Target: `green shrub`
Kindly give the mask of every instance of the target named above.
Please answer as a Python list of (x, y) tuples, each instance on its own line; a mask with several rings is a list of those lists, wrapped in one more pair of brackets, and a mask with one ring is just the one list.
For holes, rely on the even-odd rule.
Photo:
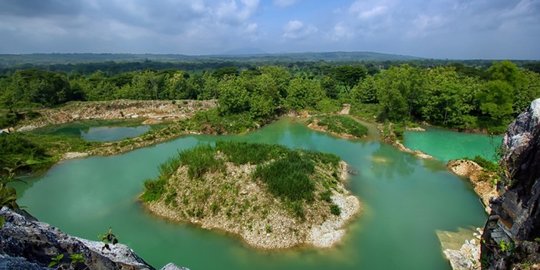
[(332, 194), (330, 190), (327, 190), (321, 193), (320, 194), (320, 199), (324, 201), (329, 202), (329, 203), (332, 202), (331, 198), (331, 194)]
[(309, 177), (314, 171), (315, 167), (314, 163), (310, 160), (301, 157), (299, 153), (295, 152), (290, 152), (283, 157), (268, 164), (258, 165), (255, 172), (254, 177), (261, 180), (267, 185), (269, 190), (274, 196), (293, 201), (306, 200), (313, 200), (313, 192), (315, 189), (315, 185)]
[(208, 145), (201, 145), (203, 146), (198, 146), (192, 149), (181, 152), (179, 156), (180, 162), (184, 165), (188, 166), (188, 176), (193, 179), (194, 178), (200, 178), (207, 172), (214, 172), (224, 168), (224, 164), (222, 160), (218, 160), (215, 156), (215, 152), (214, 148)]
[(341, 214), (341, 210), (338, 205), (334, 204), (331, 204), (330, 206), (330, 210), (331, 214), (338, 216)]
[(499, 165), (496, 163), (488, 160), (478, 155), (471, 160), (473, 161), (485, 169), (485, 170), (493, 172), (497, 172), (499, 169)]

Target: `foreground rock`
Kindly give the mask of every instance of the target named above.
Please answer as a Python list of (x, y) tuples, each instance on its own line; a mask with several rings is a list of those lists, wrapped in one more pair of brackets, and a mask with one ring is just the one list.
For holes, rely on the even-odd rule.
[[(103, 242), (91, 241), (71, 236), (45, 223), (40, 222), (25, 212), (21, 211), (16, 212), (4, 206), (0, 211), (0, 216), (6, 221), (0, 229), (0, 269), (47, 269), (50, 262), (55, 257), (63, 253), (63, 259), (55, 267), (62, 267), (62, 269), (127, 269), (131, 270), (142, 269), (154, 269), (128, 247), (122, 244), (110, 245), (111, 250), (102, 252)], [(84, 259), (80, 262), (73, 262), (69, 257), (75, 254), (80, 254)]]
[(469, 179), (473, 186), (474, 190), (479, 197), (484, 206), (487, 213), (490, 213), (491, 210), (489, 206), (491, 199), (498, 196), (495, 183), (498, 177), (495, 172), (489, 172), (484, 169), (479, 165), (473, 161), (469, 160), (453, 160), (448, 162), (447, 166), (450, 171), (459, 176)]
[(540, 99), (533, 101), (528, 111), (519, 115), (515, 122), (510, 125), (503, 141), (503, 157), (500, 164), (504, 169), (505, 175), (500, 188), (501, 196), (491, 202), (492, 211), (484, 229), (481, 248), (483, 269), (540, 269)]

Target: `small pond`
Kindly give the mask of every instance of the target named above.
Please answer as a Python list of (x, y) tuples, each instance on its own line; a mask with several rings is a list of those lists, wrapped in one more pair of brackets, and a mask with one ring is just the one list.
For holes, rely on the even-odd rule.
[(36, 130), (32, 132), (43, 134), (63, 135), (68, 136), (80, 137), (87, 141), (102, 142), (116, 141), (139, 136), (147, 132), (152, 128), (148, 125), (141, 125), (140, 122), (127, 121), (99, 121), (88, 121), (74, 122), (66, 124), (50, 126)]

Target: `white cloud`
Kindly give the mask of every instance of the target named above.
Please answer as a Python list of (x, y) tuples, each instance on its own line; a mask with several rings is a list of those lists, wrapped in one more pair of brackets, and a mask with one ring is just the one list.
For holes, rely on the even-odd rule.
[(366, 20), (378, 17), (387, 14), (389, 11), (389, 6), (385, 3), (376, 2), (357, 0), (349, 7), (349, 12), (355, 16), (359, 19), (363, 19)]
[(283, 37), (287, 39), (301, 39), (306, 37), (312, 34), (317, 32), (318, 30), (315, 26), (311, 25), (307, 25), (302, 22), (303, 21), (295, 20), (291, 20), (285, 25), (284, 30)]

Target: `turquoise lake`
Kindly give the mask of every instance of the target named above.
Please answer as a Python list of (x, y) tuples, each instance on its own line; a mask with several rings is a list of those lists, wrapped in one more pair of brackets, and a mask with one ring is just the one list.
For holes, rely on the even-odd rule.
[[(448, 231), (483, 226), (486, 216), (482, 206), (468, 183), (448, 172), (443, 162), (435, 160), (422, 160), (374, 140), (345, 140), (310, 130), (303, 125), (287, 120), (282, 120), (249, 134), (236, 136), (187, 136), (172, 141), (114, 156), (89, 158), (66, 161), (56, 165), (40, 178), (28, 180), (28, 184), (18, 187), (20, 198), (19, 203), (39, 219), (74, 235), (95, 240), (111, 226), (121, 242), (127, 244), (157, 269), (170, 261), (194, 270), (203, 269), (325, 269), (364, 269), (369, 270), (388, 269), (443, 270), (450, 269), (449, 263), (444, 259), (436, 232), (441, 230)], [(279, 144), (292, 148), (300, 148), (337, 154), (360, 173), (350, 177), (348, 187), (361, 201), (363, 210), (361, 215), (347, 227), (347, 235), (343, 242), (334, 248), (318, 250), (307, 248), (267, 252), (249, 248), (237, 238), (185, 224), (174, 224), (157, 218), (145, 212), (136, 200), (142, 190), (144, 180), (158, 175), (158, 165), (182, 150), (201, 144), (213, 143), (218, 140), (235, 140), (253, 142)], [(484, 151), (477, 143), (469, 146), (480, 153)], [(446, 136), (444, 140), (453, 141), (454, 136)]]

